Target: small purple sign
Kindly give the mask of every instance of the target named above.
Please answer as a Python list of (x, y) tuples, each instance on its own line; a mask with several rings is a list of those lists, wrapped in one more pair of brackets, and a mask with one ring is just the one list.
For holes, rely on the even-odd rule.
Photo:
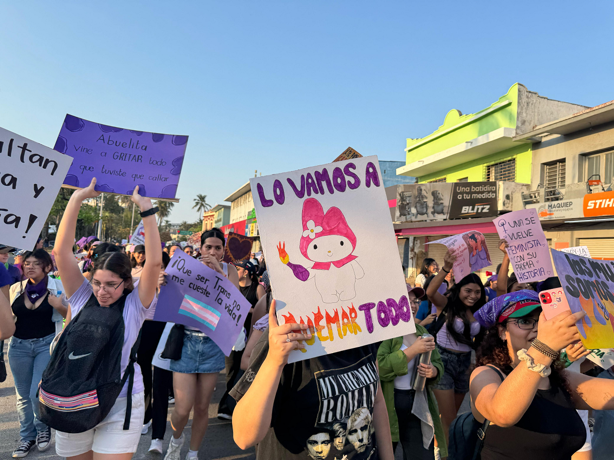
[(82, 188), (88, 186), (93, 176), (97, 178), (96, 190), (101, 192), (131, 195), (138, 184), (140, 195), (152, 198), (163, 198), (174, 199), (178, 184), (187, 143), (189, 136), (161, 134), (130, 130), (95, 123), (67, 114), (54, 149), (75, 159), (64, 181), (65, 185)]
[(171, 322), (197, 328), (203, 332), (213, 340), (228, 357), (240, 333), (251, 305), (234, 285), (222, 275), (177, 249), (166, 270), (167, 275), (167, 285), (161, 287), (160, 294), (153, 320), (165, 322)]

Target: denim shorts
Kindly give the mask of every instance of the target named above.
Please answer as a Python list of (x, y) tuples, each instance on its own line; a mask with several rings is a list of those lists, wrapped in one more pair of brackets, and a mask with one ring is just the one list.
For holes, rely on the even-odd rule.
[(171, 360), (170, 365), (170, 370), (174, 372), (191, 374), (194, 373), (220, 373), (225, 367), (225, 355), (217, 345), (207, 336), (201, 332), (186, 329), (184, 333), (184, 341), (180, 360)]
[(471, 351), (458, 353), (449, 351), (437, 345), (444, 367), (444, 373), (438, 383), (430, 388), (437, 390), (453, 390), (457, 393), (468, 393), (470, 377), (469, 371), (471, 364)]

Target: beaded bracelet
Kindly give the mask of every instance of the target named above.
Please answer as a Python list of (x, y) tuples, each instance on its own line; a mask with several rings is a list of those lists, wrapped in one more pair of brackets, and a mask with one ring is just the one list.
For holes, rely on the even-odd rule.
[(542, 342), (537, 339), (535, 339), (532, 344), (531, 346), (544, 355), (555, 361), (559, 359), (560, 353), (553, 350), (548, 346)]

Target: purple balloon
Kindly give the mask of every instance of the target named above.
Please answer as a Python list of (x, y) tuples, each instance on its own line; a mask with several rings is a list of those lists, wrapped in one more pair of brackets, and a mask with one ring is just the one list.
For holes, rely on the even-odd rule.
[(188, 138), (187, 136), (175, 135), (174, 135), (172, 139), (172, 143), (175, 145), (183, 145), (187, 143)]
[(119, 132), (123, 131), (123, 128), (118, 128), (105, 125), (101, 124), (98, 125), (101, 131), (105, 133)]
[(67, 150), (67, 142), (65, 138), (61, 136), (58, 136), (58, 138), (55, 144), (54, 149), (55, 150), (61, 153), (62, 153), (66, 154)]
[(161, 198), (174, 198), (176, 193), (177, 185), (178, 184), (174, 184), (172, 185), (168, 185), (163, 188), (159, 196)]
[[(146, 191), (145, 185), (143, 184), (137, 184), (139, 187), (139, 195), (143, 196), (147, 196)], [(132, 195), (134, 191), (134, 188), (131, 188), (133, 189), (127, 191), (126, 194), (128, 195)]]
[(97, 191), (108, 193), (114, 193), (114, 189), (109, 186), (110, 185), (104, 184), (97, 184), (95, 188), (96, 192)]
[(68, 174), (65, 178), (64, 180), (64, 184), (67, 185), (77, 187), (79, 187), (79, 180), (77, 176), (72, 174)]
[(152, 137), (153, 141), (157, 143), (160, 142), (164, 139), (165, 135), (164, 134), (152, 133)]
[(66, 129), (72, 132), (78, 132), (83, 130), (85, 125), (84, 121), (81, 119), (68, 114), (67, 113), (65, 121), (65, 125)]
[(181, 172), (183, 159), (183, 155), (179, 157), (175, 158), (172, 162), (173, 167), (170, 172), (170, 174), (175, 175), (179, 175)]

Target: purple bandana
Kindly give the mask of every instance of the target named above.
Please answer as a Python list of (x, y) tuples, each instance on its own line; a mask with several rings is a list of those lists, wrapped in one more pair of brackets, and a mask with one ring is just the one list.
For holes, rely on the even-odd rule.
[(29, 280), (26, 284), (26, 289), (25, 291), (28, 298), (33, 305), (37, 301), (44, 295), (47, 290), (48, 282), (48, 276), (45, 275), (43, 279), (39, 283), (35, 284), (31, 284)]
[(495, 325), (501, 313), (513, 304), (520, 301), (527, 300), (531, 300), (539, 303), (539, 298), (537, 292), (529, 290), (521, 290), (499, 296), (488, 302), (474, 314), (475, 319), (485, 328), (489, 328)]

